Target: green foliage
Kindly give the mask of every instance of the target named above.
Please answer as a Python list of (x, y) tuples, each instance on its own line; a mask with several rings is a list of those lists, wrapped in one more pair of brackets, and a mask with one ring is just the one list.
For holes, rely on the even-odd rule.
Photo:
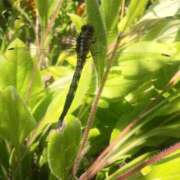
[[(81, 136), (81, 129), (86, 128), (89, 112), (92, 105), (93, 98), (97, 98), (97, 90), (103, 86), (104, 73), (109, 67), (110, 56), (114, 49), (113, 63), (107, 78), (96, 111), (94, 109), (95, 121), (88, 135), (88, 141), (83, 152), (85, 156), (82, 160), (77, 174), (78, 178), (91, 167), (89, 177), (93, 171), (98, 180), (108, 180), (117, 178), (143, 162), (153, 154), (178, 142), (180, 137), (180, 124), (179, 120), (180, 116), (179, 72), (180, 62), (180, 26), (179, 11), (180, 7), (179, 0), (158, 0), (153, 1), (143, 0), (139, 1), (133, 0), (126, 1), (122, 0), (85, 0), (85, 7), (77, 1), (60, 1), (40, 0), (34, 1), (37, 12), (37, 17), (33, 16), (31, 11), (33, 10), (29, 2), (17, 1), (0, 1), (0, 114), (0, 178), (7, 179), (11, 176), (14, 180), (29, 179), (46, 179), (52, 180), (61, 179), (68, 180), (72, 178), (72, 172), (73, 164), (80, 146)], [(80, 80), (75, 97), (66, 117), (64, 126), (60, 129), (47, 129), (52, 125), (56, 124), (62, 111), (68, 90), (76, 64), (76, 57), (75, 50), (69, 51), (72, 45), (67, 41), (76, 38), (82, 25), (87, 23), (93, 25), (95, 30), (94, 41), (91, 46), (91, 52), (88, 56)], [(169, 180), (178, 178), (179, 150), (160, 161), (138, 170), (127, 179), (146, 179), (165, 178)], [(109, 149), (101, 158), (97, 158), (110, 143)], [(121, 40), (115, 50), (114, 45), (118, 36)], [(113, 141), (126, 129), (126, 133), (117, 140)], [(82, 15), (75, 13), (82, 7)]]

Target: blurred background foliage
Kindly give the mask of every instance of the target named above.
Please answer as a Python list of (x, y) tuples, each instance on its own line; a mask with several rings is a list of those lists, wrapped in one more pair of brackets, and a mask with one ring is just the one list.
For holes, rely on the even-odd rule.
[[(115, 40), (120, 34), (121, 42), (117, 49), (111, 69), (99, 102), (93, 127), (90, 131), (86, 149), (87, 153), (81, 164), (78, 173), (79, 177), (94, 162), (103, 149), (110, 143), (132, 122), (138, 118), (138, 122), (129, 130), (126, 136), (122, 137), (106, 155), (104, 159), (105, 163), (95, 174), (97, 180), (111, 180), (116, 179), (131, 168), (152, 155), (178, 142), (180, 137), (180, 96), (179, 92), (180, 38), (180, 0), (119, 0), (115, 1), (107, 0), (25, 0), (0, 0), (0, 110), (1, 114), (0, 121), (0, 179), (47, 179), (52, 180), (59, 179), (68, 180), (72, 179), (71, 169), (79, 146), (81, 134), (86, 124), (92, 102), (97, 89), (101, 85), (103, 76), (108, 64), (109, 55), (112, 51)], [(51, 124), (56, 123), (63, 107), (69, 84), (70, 84), (76, 63), (75, 40), (80, 31), (82, 24), (91, 23), (95, 29), (95, 42), (93, 43), (84, 68), (75, 97), (67, 117), (67, 125), (63, 132), (57, 132), (47, 133), (47, 127)], [(144, 179), (152, 180), (156, 178), (162, 179), (175, 180), (180, 178), (180, 167), (179, 150), (160, 162), (147, 166), (129, 179)]]

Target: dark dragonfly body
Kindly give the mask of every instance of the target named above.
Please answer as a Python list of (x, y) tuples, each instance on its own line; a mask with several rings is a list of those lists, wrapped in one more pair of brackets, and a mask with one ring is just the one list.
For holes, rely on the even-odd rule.
[(77, 89), (79, 80), (81, 75), (81, 73), (85, 63), (87, 55), (90, 49), (91, 44), (93, 40), (94, 29), (93, 26), (89, 25), (83, 25), (81, 29), (81, 31), (78, 37), (77, 36), (76, 44), (77, 62), (77, 64), (75, 70), (66, 98), (63, 110), (60, 116), (58, 123), (58, 127), (60, 127), (71, 105), (74, 98), (75, 93)]

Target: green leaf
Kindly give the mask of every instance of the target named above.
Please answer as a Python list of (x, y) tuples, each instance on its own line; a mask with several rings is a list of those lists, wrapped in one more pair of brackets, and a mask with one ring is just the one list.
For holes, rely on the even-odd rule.
[[(139, 77), (145, 78), (145, 76), (149, 74), (150, 75), (152, 75), (148, 73), (153, 73), (157, 72), (162, 68), (168, 66), (170, 67), (173, 63), (175, 64), (179, 64), (179, 62), (174, 61), (173, 56), (174, 58), (178, 50), (175, 50), (175, 44), (170, 44), (172, 43), (166, 44), (153, 42), (145, 41), (141, 41), (143, 42), (136, 43), (131, 45), (123, 51), (119, 59), (122, 71), (122, 75), (126, 77), (132, 78)], [(171, 57), (168, 57), (163, 54), (167, 54)]]
[(51, 133), (49, 138), (48, 141), (48, 162), (51, 172), (59, 179), (65, 180), (70, 179), (71, 175), (71, 169), (77, 153), (79, 147), (81, 134), (81, 126), (79, 121), (74, 119), (69, 119), (61, 130), (55, 130)]
[(31, 106), (35, 106), (34, 105), (40, 97), (37, 95), (42, 95), (38, 93), (43, 90), (43, 85), (41, 79), (40, 72), (37, 67), (35, 63), (32, 59), (29, 53), (27, 48), (23, 42), (18, 39), (16, 39), (9, 45), (6, 51), (5, 55), (6, 59), (0, 59), (0, 72), (1, 70), (2, 74), (0, 77), (0, 89), (6, 88), (8, 86), (14, 86), (17, 90), (20, 95), (24, 99), (26, 103), (28, 103), (28, 101)]
[(98, 78), (99, 82), (101, 81), (104, 70), (106, 60), (107, 44), (107, 39), (106, 35), (107, 33), (105, 27), (105, 23), (99, 9), (99, 5), (97, 1), (98, 0), (86, 0), (87, 11), (88, 19), (88, 23), (94, 26), (95, 32), (95, 44), (92, 45), (92, 53), (95, 65), (97, 70)]
[(1, 116), (0, 121), (0, 136), (5, 139), (12, 143), (14, 145), (18, 145), (22, 143), (32, 130), (35, 126), (35, 121), (28, 109), (13, 87), (7, 87), (5, 90), (0, 92), (0, 112)]
[[(146, 41), (141, 42), (132, 44), (123, 50), (119, 56), (119, 66), (112, 67), (105, 87), (102, 94), (103, 97), (114, 98), (127, 96), (129, 92), (130, 93), (137, 90), (137, 88), (141, 87), (149, 81), (149, 85), (145, 88), (148, 89), (153, 85), (159, 88), (163, 88), (168, 82), (175, 72), (177, 71), (180, 64), (178, 53), (179, 49), (176, 43), (170, 43), (166, 44), (154, 42)], [(143, 94), (144, 92), (140, 92)], [(131, 97), (135, 98), (134, 96)]]
[(109, 33), (113, 32), (117, 27), (117, 23), (119, 18), (119, 13), (120, 7), (122, 0), (102, 0), (101, 5), (101, 12), (105, 22), (107, 31)]

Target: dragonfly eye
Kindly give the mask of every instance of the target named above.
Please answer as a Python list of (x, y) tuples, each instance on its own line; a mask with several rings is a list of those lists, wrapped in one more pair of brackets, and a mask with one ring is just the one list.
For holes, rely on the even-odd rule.
[(81, 28), (81, 31), (84, 32), (86, 31), (89, 32), (93, 33), (94, 31), (94, 29), (92, 25), (86, 24), (87, 25), (83, 25)]

